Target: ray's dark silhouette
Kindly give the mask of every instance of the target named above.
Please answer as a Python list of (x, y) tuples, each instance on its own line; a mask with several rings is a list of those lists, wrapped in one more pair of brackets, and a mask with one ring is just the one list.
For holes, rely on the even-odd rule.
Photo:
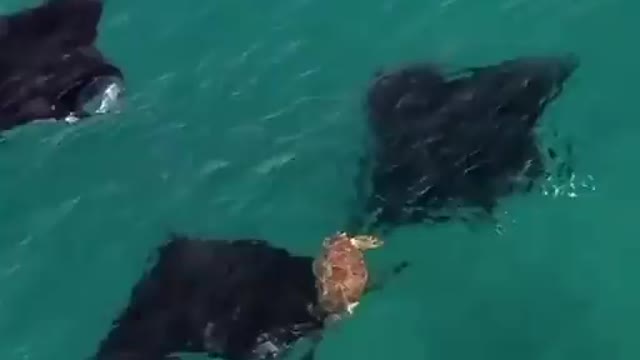
[(364, 216), (355, 221), (362, 226), (380, 226), (388, 228), (396, 225), (429, 221), (440, 222), (456, 217), (464, 209), (480, 210), (478, 214), (491, 215), (500, 197), (510, 194), (517, 190), (528, 191), (546, 170), (535, 132), (538, 122), (547, 106), (562, 93), (563, 86), (579, 65), (576, 56), (522, 57), (487, 66), (470, 68), (447, 74), (434, 65), (417, 64), (379, 75), (369, 90), (366, 103), (369, 126), (374, 138), (366, 178), (370, 189), (366, 195)]
[[(286, 250), (272, 246), (262, 240), (215, 240), (197, 239), (174, 234), (169, 242), (160, 248), (155, 264), (136, 285), (127, 306), (119, 316), (93, 359), (102, 360), (156, 360), (173, 359), (176, 353), (200, 353), (231, 360), (265, 359), (283, 356), (297, 340), (306, 337), (311, 340), (310, 350), (305, 353), (305, 359), (312, 359), (315, 347), (322, 337), (326, 314), (311, 310), (317, 306), (315, 279), (312, 269), (312, 257), (292, 255)], [(390, 275), (396, 275), (409, 264), (404, 262), (394, 268)], [(369, 291), (379, 289), (383, 282), (379, 281)]]
[(38, 6), (7, 15), (0, 15), (0, 131), (11, 129), (36, 120), (53, 119), (57, 120), (88, 117), (93, 114), (85, 109), (85, 105), (94, 98), (102, 95), (107, 87), (115, 84), (121, 88), (110, 87), (113, 90), (121, 89), (124, 76), (120, 69), (107, 60), (95, 45), (98, 24), (104, 7), (101, 0), (50, 0)]

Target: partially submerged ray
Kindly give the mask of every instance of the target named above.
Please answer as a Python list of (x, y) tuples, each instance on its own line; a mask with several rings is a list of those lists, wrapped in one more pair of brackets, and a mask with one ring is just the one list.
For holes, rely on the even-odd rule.
[(572, 56), (562, 57), (523, 57), (488, 66), (468, 68), (452, 73), (445, 73), (430, 65), (413, 65), (378, 76), (367, 94), (367, 109), (370, 128), (374, 138), (369, 170), (371, 190), (367, 197), (365, 216), (373, 216), (373, 225), (394, 225), (427, 221), (446, 221), (459, 214), (462, 209), (479, 209), (478, 214), (491, 214), (499, 199), (518, 190), (527, 191), (546, 169), (539, 150), (535, 131), (538, 121), (546, 108), (561, 92), (567, 80), (578, 66), (577, 59)]
[[(100, 360), (164, 360), (176, 353), (205, 353), (210, 356), (231, 360), (260, 360), (284, 356), (300, 339), (307, 338), (311, 340), (311, 348), (304, 357), (311, 360), (316, 346), (321, 339), (329, 314), (319, 305), (316, 281), (312, 268), (314, 257), (291, 255), (287, 250), (269, 245), (266, 241), (251, 239), (231, 240), (200, 239), (174, 234), (169, 242), (160, 248), (154, 265), (135, 286), (126, 307), (118, 316), (93, 359)], [(392, 270), (394, 275), (398, 273), (408, 265), (404, 263)]]
[(22, 10), (12, 14), (0, 16), (0, 45), (4, 48), (13, 50), (10, 54), (26, 48), (45, 48), (70, 49), (78, 47), (92, 46), (97, 38), (97, 29), (103, 10), (102, 0), (48, 0), (38, 6)]
[(84, 118), (97, 113), (84, 107), (98, 96), (102, 99), (102, 112), (115, 105), (123, 89), (124, 75), (118, 67), (109, 62), (95, 46), (103, 4), (98, 0), (51, 0), (33, 8), (6, 15), (0, 15), (0, 92), (0, 132), (37, 120), (52, 119), (60, 120)]

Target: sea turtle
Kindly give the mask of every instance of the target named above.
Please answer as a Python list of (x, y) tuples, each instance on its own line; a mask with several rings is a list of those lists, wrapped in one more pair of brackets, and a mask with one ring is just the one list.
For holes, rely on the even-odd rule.
[(383, 245), (383, 241), (374, 236), (360, 235), (352, 237), (342, 231), (325, 239), (323, 243), (323, 250), (313, 262), (313, 271), (316, 278), (316, 287), (318, 291), (318, 303), (323, 312), (339, 317), (345, 313), (352, 314), (367, 286), (368, 272), (363, 252), (370, 249), (377, 248)]

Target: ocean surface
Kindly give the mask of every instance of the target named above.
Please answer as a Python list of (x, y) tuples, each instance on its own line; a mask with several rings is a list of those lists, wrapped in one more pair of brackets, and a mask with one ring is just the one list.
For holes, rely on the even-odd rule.
[[(640, 2), (628, 0), (395, 0), (277, 0), (141, 1), (107, 0), (100, 28), (99, 47), (126, 73), (128, 97), (124, 112), (70, 125), (55, 123), (33, 124), (13, 131), (0, 146), (0, 360), (80, 360), (92, 355), (158, 247), (171, 231), (214, 238), (258, 237), (299, 254), (316, 255), (323, 238), (344, 226), (355, 205), (355, 177), (366, 134), (362, 98), (375, 72), (422, 60), (453, 67), (483, 65), (518, 56), (574, 52), (582, 62), (563, 93), (543, 115), (542, 142), (571, 143), (574, 175), (567, 180), (551, 179), (533, 193), (509, 198), (498, 208), (499, 225), (459, 223), (402, 227), (387, 236), (384, 248), (369, 253), (373, 274), (405, 259), (413, 265), (383, 290), (364, 299), (355, 316), (327, 334), (318, 351), (317, 360), (574, 360), (640, 360), (640, 239), (638, 229), (640, 115), (636, 82), (640, 80), (640, 49), (637, 44), (637, 18)], [(0, 10), (4, 13), (34, 5), (37, 1), (0, 0)]]

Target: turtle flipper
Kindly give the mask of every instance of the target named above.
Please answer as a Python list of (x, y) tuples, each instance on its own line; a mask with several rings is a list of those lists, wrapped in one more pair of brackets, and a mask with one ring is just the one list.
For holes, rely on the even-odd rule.
[(367, 285), (365, 289), (365, 293), (369, 293), (380, 290), (383, 288), (389, 279), (397, 275), (398, 275), (408, 267), (411, 265), (408, 261), (402, 261), (393, 267), (390, 272), (388, 272), (382, 276), (376, 279), (372, 279)]
[(323, 334), (321, 331), (317, 331), (311, 334), (310, 336), (311, 346), (309, 350), (304, 353), (301, 357), (301, 360), (314, 360), (315, 356), (315, 353), (320, 342), (321, 342), (323, 338)]
[(354, 310), (359, 304), (359, 302), (352, 302), (347, 305), (347, 311), (350, 315), (353, 314)]
[(317, 344), (314, 344), (307, 352), (302, 355), (301, 360), (314, 360), (315, 358), (315, 354), (317, 346)]

